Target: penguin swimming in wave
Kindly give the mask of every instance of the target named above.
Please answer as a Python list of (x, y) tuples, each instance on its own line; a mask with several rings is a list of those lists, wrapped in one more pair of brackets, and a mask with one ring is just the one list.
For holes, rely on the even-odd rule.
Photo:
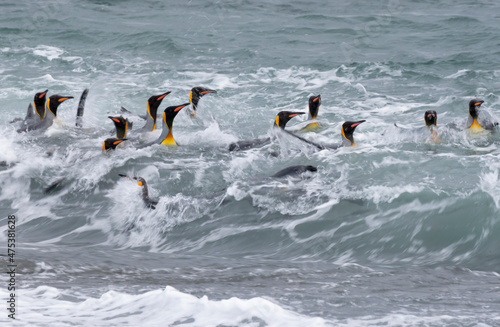
[(424, 113), (424, 119), (427, 129), (431, 134), (430, 141), (435, 143), (439, 143), (440, 139), (437, 132), (437, 115), (436, 111), (432, 110), (429, 110)]
[[(249, 148), (261, 147), (271, 142), (271, 137), (267, 137), (269, 138), (257, 139), (249, 141), (241, 141), (235, 142), (230, 144), (228, 150), (231, 151), (237, 151), (251, 149)], [(276, 117), (273, 125), (275, 128), (279, 128), (284, 131), (287, 123), (294, 117), (301, 115), (306, 113), (304, 112), (280, 111)]]
[(469, 101), (469, 115), (466, 127), (471, 131), (476, 132), (480, 132), (486, 130), (493, 131), (498, 124), (498, 122), (484, 121), (479, 122), (479, 111), (480, 107), (484, 102), (483, 100), (473, 99)]
[(156, 209), (156, 205), (158, 204), (158, 201), (151, 200), (149, 197), (149, 193), (147, 183), (145, 179), (141, 177), (132, 177), (132, 178), (127, 175), (123, 174), (119, 174), (120, 177), (126, 178), (130, 180), (134, 180), (138, 182), (136, 183), (141, 187), (142, 191), (141, 195), (143, 200), (146, 207), (150, 209)]
[(133, 124), (133, 123), (126, 119), (122, 116), (115, 117), (111, 116), (108, 116), (113, 122), (115, 126), (116, 132), (116, 138), (118, 139), (122, 139), (126, 138), (128, 130), (132, 128)]
[(127, 140), (126, 138), (119, 139), (117, 138), (108, 138), (103, 142), (102, 149), (103, 151), (114, 150), (115, 150), (118, 145)]
[(309, 109), (309, 115), (308, 120), (313, 121), (310, 123), (300, 131), (303, 132), (314, 131), (320, 128), (316, 121), (318, 114), (319, 108), (321, 104), (321, 95), (316, 95), (318, 96), (311, 96), (308, 103)]
[(69, 96), (51, 95), (47, 101), (45, 114), (43, 118), (40, 122), (30, 124), (18, 129), (18, 132), (37, 130), (43, 131), (52, 126), (53, 122), (57, 117), (57, 111), (59, 106), (65, 101), (69, 99), (73, 99), (73, 96)]
[(172, 131), (173, 123), (174, 118), (176, 117), (179, 111), (191, 103), (187, 103), (177, 106), (170, 106), (165, 109), (162, 117), (162, 121), (163, 125), (162, 132), (158, 139), (152, 142), (142, 146), (143, 147), (149, 146), (155, 144), (159, 144), (171, 147), (179, 145), (175, 141), (173, 137)]
[(314, 146), (320, 150), (327, 149), (337, 149), (341, 147), (349, 147), (355, 145), (353, 135), (355, 130), (357, 126), (366, 121), (367, 120), (361, 120), (359, 121), (348, 121), (344, 122), (341, 128), (342, 143), (338, 144), (328, 145), (322, 145), (306, 139), (287, 131), (286, 132), (296, 138), (302, 141)]
[(33, 125), (39, 123), (44, 118), (45, 114), (46, 97), (48, 89), (44, 91), (36, 93), (34, 97), (33, 102), (28, 105), (27, 111), (26, 115), (24, 119), (20, 118), (16, 118), (9, 123), (14, 123), (19, 121), (23, 121), (22, 122), (19, 129), (22, 129), (29, 125)]
[(171, 90), (162, 94), (153, 96), (150, 97), (147, 102), (147, 106), (146, 115), (137, 115), (123, 107), (121, 107), (121, 111), (126, 114), (129, 114), (138, 116), (141, 118), (146, 120), (146, 124), (141, 128), (136, 131), (141, 133), (154, 131), (156, 129), (157, 111), (162, 101), (167, 95), (171, 93)]
[(302, 174), (306, 172), (317, 172), (317, 167), (310, 165), (299, 165), (295, 166), (291, 166), (283, 169), (275, 173), (275, 174), (271, 175), (271, 177), (278, 178), (287, 177), (291, 176), (294, 177)]
[(215, 90), (210, 89), (197, 86), (199, 87), (193, 87), (190, 92), (189, 99), (190, 104), (191, 102), (191, 110), (192, 108), (191, 115), (193, 117), (195, 117), (199, 101), (204, 95), (212, 93), (217, 93), (217, 91)]

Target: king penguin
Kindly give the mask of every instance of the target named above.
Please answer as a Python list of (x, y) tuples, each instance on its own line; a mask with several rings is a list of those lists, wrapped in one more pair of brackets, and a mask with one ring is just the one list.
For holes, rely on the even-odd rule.
[[(271, 142), (271, 138), (267, 137), (269, 138), (258, 139), (247, 141), (241, 141), (235, 142), (230, 144), (228, 148), (229, 151), (237, 151), (251, 149), (249, 148), (261, 147)], [(280, 111), (275, 118), (273, 126), (282, 130), (284, 130), (288, 122), (294, 117), (301, 115), (306, 113), (304, 112)]]
[(308, 119), (313, 122), (311, 122), (305, 127), (301, 130), (305, 132), (309, 131), (313, 131), (319, 129), (319, 125), (316, 121), (320, 105), (321, 105), (321, 95), (316, 95), (318, 96), (311, 96), (308, 103), (309, 107), (309, 114)]
[(498, 122), (485, 121), (479, 122), (479, 111), (480, 107), (484, 102), (483, 100), (473, 99), (469, 101), (469, 116), (467, 121), (467, 125), (466, 125), (468, 129), (474, 132), (480, 132), (486, 130), (493, 131), (498, 124)]
[(189, 99), (190, 104), (191, 102), (191, 110), (192, 108), (191, 115), (191, 116), (195, 118), (196, 112), (200, 98), (207, 94), (213, 93), (217, 93), (217, 91), (215, 90), (210, 89), (197, 86), (199, 87), (193, 87), (190, 92)]
[(125, 178), (137, 181), (137, 184), (141, 187), (142, 191), (142, 198), (147, 208), (152, 209), (156, 209), (156, 205), (158, 204), (158, 201), (151, 200), (149, 197), (149, 193), (147, 183), (145, 179), (141, 177), (135, 177), (131, 178), (128, 176), (124, 174), (119, 174), (119, 176)]
[[(22, 122), (19, 128), (21, 130), (25, 129), (29, 125), (33, 125), (39, 123), (44, 118), (45, 112), (46, 97), (48, 90), (44, 90), (46, 91), (36, 93), (33, 102), (28, 105), (27, 111), (26, 115), (24, 119), (20, 118), (16, 118), (10, 122), (13, 123), (20, 121)], [(34, 109), (36, 109), (36, 115)]]
[(177, 106), (170, 106), (165, 109), (163, 115), (162, 119), (163, 125), (162, 132), (159, 138), (151, 144), (160, 144), (165, 145), (170, 147), (177, 146), (177, 144), (174, 139), (172, 133), (173, 121), (176, 116), (180, 110), (189, 105), (191, 103), (187, 103)]
[(122, 139), (126, 138), (128, 130), (132, 128), (133, 124), (133, 123), (126, 119), (122, 116), (115, 117), (111, 116), (108, 116), (113, 122), (115, 126), (116, 132), (116, 138), (118, 139)]
[(46, 110), (45, 111), (46, 102), (46, 98), (48, 90), (49, 89), (46, 90), (35, 94), (34, 100), (33, 103), (33, 108), (31, 108), (31, 111), (34, 107), (36, 115), (35, 116), (32, 111), (31, 113), (29, 107), (26, 118), (27, 120), (29, 115), (30, 116), (34, 118), (33, 122), (36, 123), (40, 122), (44, 119)]
[(117, 146), (122, 143), (122, 142), (128, 140), (125, 138), (120, 139), (114, 138), (108, 138), (103, 142), (102, 149), (104, 151), (112, 150), (116, 149)]
[(436, 111), (433, 110), (429, 110), (424, 113), (424, 119), (427, 129), (431, 134), (429, 141), (436, 143), (439, 143), (440, 141), (437, 131), (437, 115)]
[(326, 145), (322, 145), (306, 139), (294, 134), (287, 131), (286, 132), (294, 137), (299, 139), (313, 146), (314, 146), (320, 150), (327, 149), (337, 149), (341, 147), (347, 147), (355, 145), (354, 141), (353, 134), (357, 126), (366, 121), (362, 120), (360, 121), (347, 121), (342, 124), (341, 131), (342, 141), (340, 144)]
[(167, 92), (159, 95), (152, 96), (148, 99), (147, 104), (146, 124), (141, 128), (136, 131), (140, 132), (150, 132), (156, 130), (157, 111), (162, 101), (167, 95), (171, 93), (171, 91)]
[(342, 126), (341, 130), (342, 138), (342, 142), (340, 146), (353, 146), (355, 145), (354, 141), (353, 134), (357, 126), (366, 121), (367, 120), (362, 120), (358, 121), (346, 121)]
[(40, 122), (31, 124), (24, 127), (18, 130), (18, 132), (30, 131), (35, 130), (45, 130), (51, 126), (53, 122), (57, 117), (57, 111), (60, 104), (69, 99), (73, 99), (73, 96), (69, 96), (51, 95), (47, 101), (46, 106), (45, 114), (43, 118)]

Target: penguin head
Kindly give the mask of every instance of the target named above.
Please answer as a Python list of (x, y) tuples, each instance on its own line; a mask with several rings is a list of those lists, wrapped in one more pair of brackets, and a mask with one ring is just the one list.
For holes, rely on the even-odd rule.
[(54, 95), (50, 96), (47, 102), (47, 107), (51, 113), (55, 116), (57, 116), (57, 110), (60, 104), (69, 99), (73, 99), (73, 97), (71, 96), (67, 96)]
[(305, 112), (296, 112), (286, 111), (283, 111), (279, 112), (275, 119), (275, 123), (274, 126), (283, 129), (285, 128), (287, 123), (294, 117), (300, 115), (305, 114)]
[(437, 115), (436, 111), (432, 110), (429, 110), (425, 112), (424, 117), (425, 121), (425, 125), (429, 127), (430, 126), (436, 126), (437, 124)]
[(36, 93), (34, 97), (34, 101), (35, 105), (40, 105), (38, 104), (45, 105), (47, 92), (48, 92), (48, 89), (44, 91)]
[(113, 150), (121, 143), (128, 139), (107, 138), (103, 143), (102, 147), (103, 151)]
[(217, 93), (217, 91), (215, 90), (210, 89), (202, 87), (193, 87), (191, 90), (189, 98), (190, 103), (194, 104), (193, 108), (195, 111), (200, 98), (205, 95), (211, 93)]
[(171, 91), (168, 91), (168, 92), (158, 95), (151, 96), (148, 100), (147, 105), (147, 110), (150, 117), (155, 123), (156, 121), (157, 115), (157, 111), (162, 101), (167, 95), (171, 93)]
[(131, 177), (125, 174), (117, 174), (121, 177), (131, 180), (137, 181), (137, 185), (138, 185), (142, 188), (146, 187), (147, 189), (147, 183), (145, 179), (141, 177), (137, 177), (135, 176), (131, 178)]
[(350, 145), (354, 145), (354, 143), (353, 134), (357, 126), (366, 121), (367, 120), (361, 120), (359, 121), (346, 121), (342, 126), (341, 132), (344, 139), (349, 141)]
[(310, 165), (308, 165), (305, 167), (305, 171), (315, 172), (317, 171), (317, 167)]
[(180, 110), (190, 104), (191, 103), (184, 103), (184, 104), (177, 106), (170, 106), (165, 109), (163, 115), (163, 121), (166, 126), (170, 129), (172, 128), (172, 124), (174, 119)]
[(47, 100), (46, 98), (48, 90), (49, 89), (45, 90), (46, 91), (36, 93), (34, 97), (34, 104), (36, 112), (42, 120), (44, 118), (45, 112), (45, 105)]
[(118, 139), (122, 139), (126, 137), (127, 132), (128, 128), (131, 128), (132, 124), (131, 122), (130, 122), (122, 116), (117, 117), (109, 116), (108, 116), (113, 122), (115, 126)]
[(477, 119), (478, 117), (478, 110), (480, 107), (483, 102), (484, 104), (484, 101), (483, 100), (473, 99), (469, 101), (469, 112), (470, 116), (474, 119)]
[(315, 96), (311, 96), (309, 99), (309, 112), (311, 117), (310, 118), (315, 120), (318, 114), (319, 107), (321, 103), (321, 96), (319, 95)]
[(140, 177), (133, 177), (133, 180), (137, 181), (137, 183), (142, 189), (142, 187), (146, 187), (147, 185), (147, 184), (144, 178)]

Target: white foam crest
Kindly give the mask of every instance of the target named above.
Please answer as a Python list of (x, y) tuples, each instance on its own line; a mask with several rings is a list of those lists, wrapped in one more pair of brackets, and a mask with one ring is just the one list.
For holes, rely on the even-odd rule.
[(209, 145), (213, 146), (222, 145), (226, 146), (232, 142), (236, 142), (238, 139), (234, 136), (225, 132), (221, 131), (219, 124), (215, 121), (211, 121), (206, 129), (192, 133), (187, 134), (182, 137), (178, 139), (183, 141), (184, 144), (194, 144)]
[(0, 162), (4, 162), (9, 165), (13, 163), (18, 160), (18, 157), (15, 150), (16, 146), (15, 142), (14, 144), (13, 134), (8, 135), (1, 135), (0, 133)]
[(260, 149), (254, 149), (240, 153), (234, 154), (229, 164), (229, 170), (224, 171), (223, 175), (226, 181), (229, 181), (237, 179), (244, 178), (250, 169), (257, 170), (257, 161), (262, 158), (258, 150)]
[(491, 327), (495, 326), (479, 322), (478, 321), (480, 320), (500, 322), (500, 317), (498, 314), (466, 315), (460, 311), (452, 311), (447, 314), (433, 314), (431, 311), (430, 315), (421, 314), (417, 315), (412, 312), (408, 312), (404, 311), (393, 312), (381, 317), (372, 315), (369, 315), (357, 318), (349, 318), (344, 320), (334, 321), (333, 324), (340, 327), (369, 327), (376, 326), (399, 327), (403, 326), (407, 327), (428, 326), (464, 326), (487, 327)]
[(500, 168), (498, 164), (488, 167), (488, 171), (484, 171), (480, 173), (479, 180), (479, 188), (484, 192), (488, 194), (493, 200), (497, 209), (500, 209), (500, 187), (499, 170)]
[(339, 77), (337, 74), (338, 69), (323, 72), (307, 68), (299, 67), (293, 67), (286, 69), (278, 69), (271, 67), (267, 67), (263, 68), (259, 68), (256, 73), (252, 73), (247, 76), (260, 83), (272, 84), (277, 83), (293, 84), (297, 90), (310, 91), (319, 90), (331, 82), (336, 82), (349, 83), (352, 81), (344, 77)]
[[(217, 90), (221, 90), (229, 87), (233, 87), (237, 84), (235, 78), (224, 74), (212, 72), (190, 71), (186, 71), (184, 72), (178, 72), (178, 75), (187, 77), (187, 80), (183, 80), (183, 90), (187, 87), (191, 88), (195, 86), (199, 86), (208, 87)], [(166, 81), (163, 85), (164, 87), (169, 88), (173, 83), (170, 81)]]
[(391, 186), (377, 185), (369, 186), (360, 191), (353, 191), (352, 194), (358, 197), (373, 201), (376, 205), (382, 202), (390, 203), (405, 193), (417, 193), (421, 192), (426, 188), (422, 187), (424, 186), (407, 184), (400, 186)]
[(470, 70), (468, 69), (460, 69), (462, 70), (458, 70), (456, 73), (443, 77), (446, 79), (455, 79), (462, 76), (466, 75)]
[[(23, 289), (23, 294), (18, 298), (19, 307), (23, 308), (22, 313), (22, 319), (16, 322), (16, 326), (51, 326), (100, 325), (106, 322), (107, 325), (168, 326), (179, 325), (195, 327), (202, 326), (210, 327), (223, 326), (259, 326), (263, 324), (272, 327), (280, 327), (309, 326), (314, 327), (329, 326), (328, 322), (321, 318), (310, 317), (285, 309), (269, 300), (259, 297), (248, 299), (242, 299), (235, 297), (222, 300), (210, 300), (206, 295), (200, 298), (177, 290), (169, 285), (164, 289), (159, 289), (139, 294), (129, 294), (112, 290), (102, 294), (100, 298), (87, 298), (83, 300), (81, 296), (77, 296), (77, 302), (64, 299), (76, 297), (69, 291), (61, 291), (53, 287), (45, 286), (40, 286), (34, 289)], [(0, 294), (3, 298), (7, 298), (8, 294), (2, 289)], [(4, 314), (2, 320), (6, 319)]]
[(51, 46), (43, 45), (39, 45), (33, 50), (33, 54), (37, 55), (38, 56), (44, 57), (50, 61), (51, 61), (60, 57), (65, 51), (59, 48)]

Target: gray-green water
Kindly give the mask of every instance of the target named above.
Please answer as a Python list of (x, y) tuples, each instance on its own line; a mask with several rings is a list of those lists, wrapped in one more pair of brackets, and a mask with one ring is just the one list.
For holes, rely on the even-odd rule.
[[(301, 1), (98, 1), (50, 0), (44, 3), (3, 1), (0, 5), (0, 245), (3, 256), (7, 251), (7, 216), (16, 215), (17, 321), (10, 320), (3, 308), (0, 322), (16, 326), (91, 325), (272, 326), (500, 326), (500, 224), (499, 133), (470, 133), (464, 130), (470, 98), (484, 99), (481, 114), (495, 120), (499, 110), (500, 3), (492, 1), (383, 1), (379, 2)], [(172, 90), (159, 108), (185, 103), (193, 86), (206, 86), (219, 92), (202, 97), (195, 120), (183, 109), (174, 121), (174, 137), (181, 146), (172, 149), (159, 145), (137, 150), (134, 145), (157, 138), (159, 130), (105, 155), (101, 150), (102, 140), (111, 136), (112, 122), (106, 117), (123, 107), (144, 115), (148, 97)], [(367, 120), (355, 130), (356, 147), (320, 151), (285, 134), (267, 146), (242, 152), (228, 152), (229, 143), (271, 135), (274, 118), (280, 110), (306, 111), (308, 98), (319, 93), (323, 101), (318, 113), (320, 131), (299, 134), (322, 145), (341, 142), (340, 127), (345, 120)], [(23, 116), (35, 93), (48, 89), (50, 94), (79, 96), (85, 87), (90, 89), (81, 130), (74, 126), (78, 98), (60, 105), (58, 122), (45, 133), (17, 133), (12, 119)], [(118, 176), (119, 172), (147, 179), (151, 197), (159, 201), (155, 211), (144, 208), (138, 185)], [(298, 178), (272, 179), (270, 175), (290, 165), (315, 165), (319, 171)], [(425, 110), (437, 111), (439, 143), (433, 142), (423, 127)], [(294, 131), (307, 124), (305, 116), (292, 119), (287, 127)], [(42, 190), (59, 178), (66, 178), (60, 187), (48, 195)], [(1, 276), (0, 295), (7, 300), (7, 275)], [(136, 129), (144, 123), (137, 117), (131, 117)]]

